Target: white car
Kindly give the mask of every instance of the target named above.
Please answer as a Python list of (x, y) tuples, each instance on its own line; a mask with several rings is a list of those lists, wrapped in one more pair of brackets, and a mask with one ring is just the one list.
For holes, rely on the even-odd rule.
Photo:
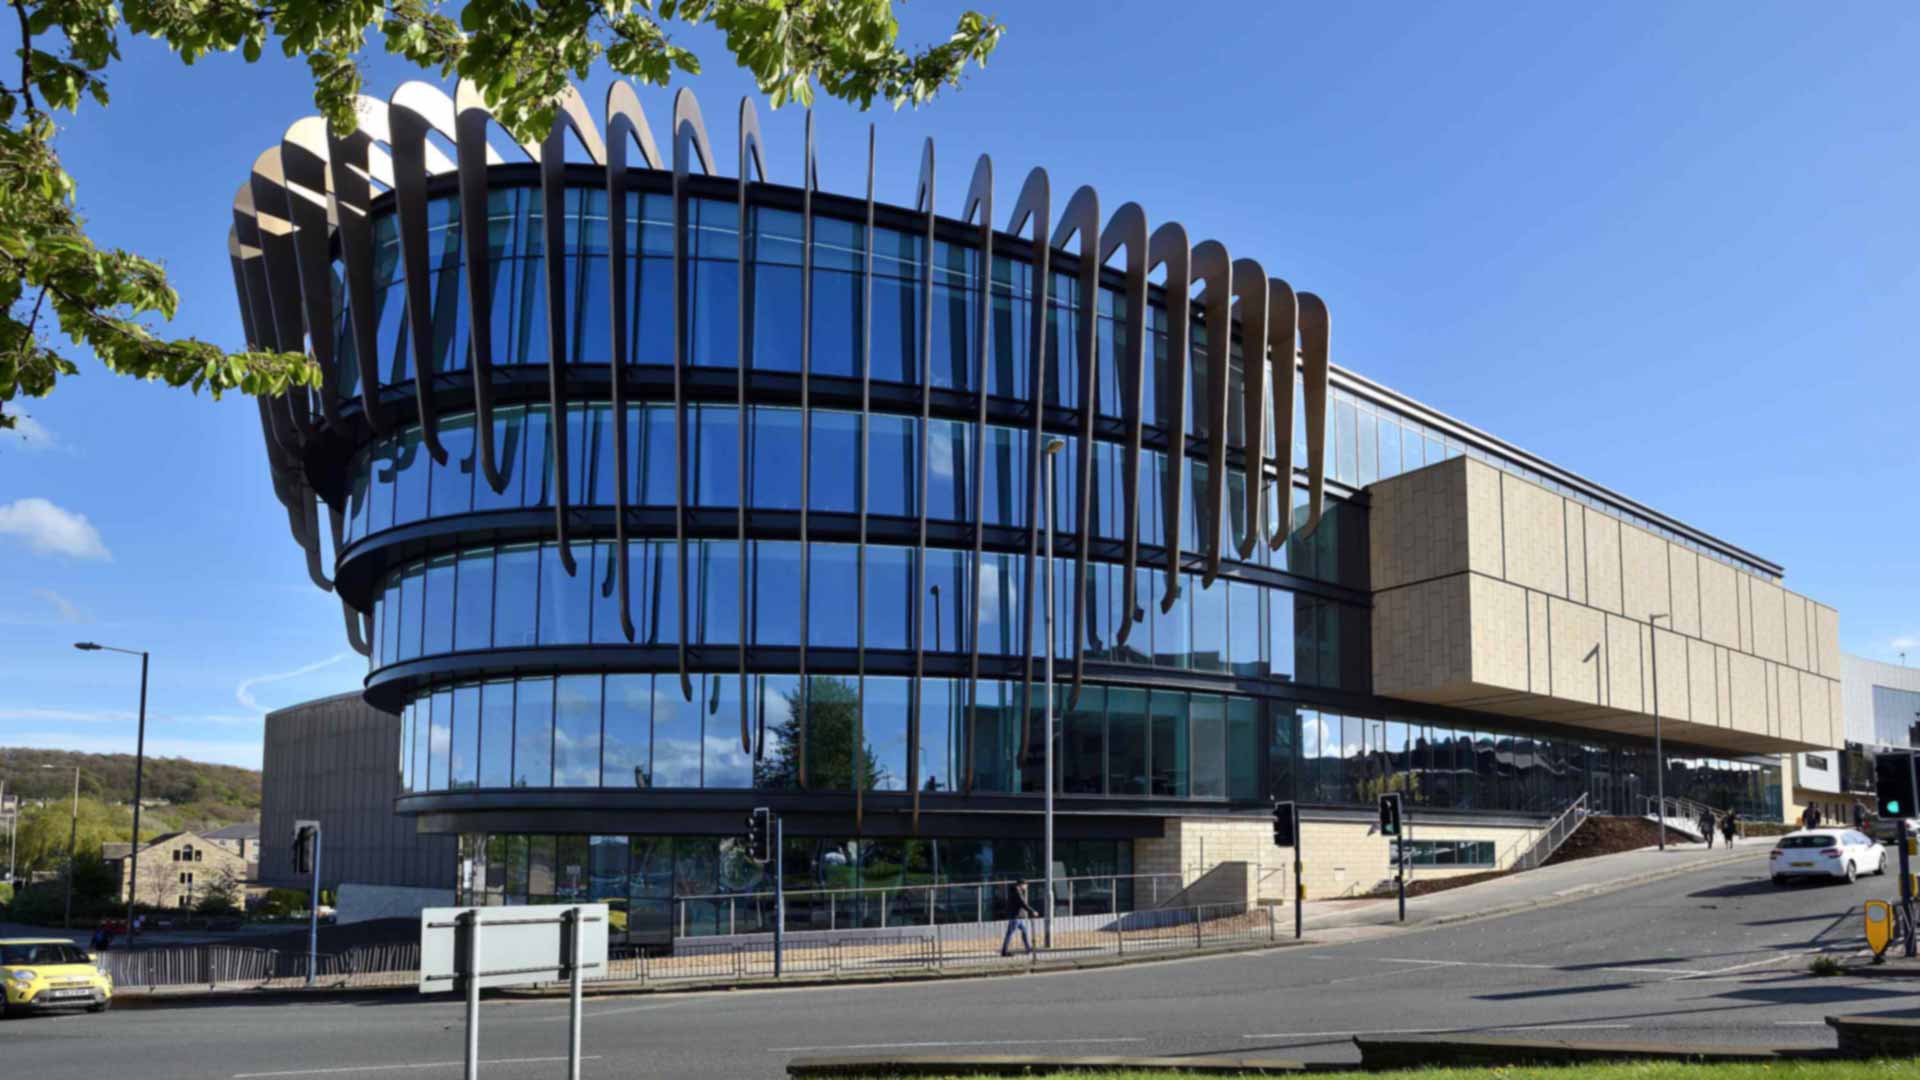
[(1887, 852), (1877, 841), (1853, 829), (1818, 829), (1797, 831), (1781, 837), (1770, 853), (1769, 865), (1773, 883), (1783, 886), (1795, 877), (1816, 877), (1853, 881), (1862, 873), (1885, 874)]

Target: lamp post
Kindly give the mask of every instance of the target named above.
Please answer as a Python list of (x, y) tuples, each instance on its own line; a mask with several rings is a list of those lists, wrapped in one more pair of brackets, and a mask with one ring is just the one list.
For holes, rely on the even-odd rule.
[(135, 785), (133, 794), (132, 831), (128, 856), (128, 869), (126, 889), (126, 932), (128, 946), (132, 945), (136, 932), (134, 912), (138, 885), (138, 861), (140, 845), (140, 827), (143, 792), (145, 715), (148, 681), (149, 654), (145, 651), (106, 646), (91, 642), (78, 642), (74, 647), (82, 651), (110, 651), (140, 657), (141, 671), (137, 728)]
[(938, 584), (929, 586), (934, 608), (935, 652), (942, 652), (941, 628), (940, 588)]
[(1648, 616), (1650, 627), (1650, 646), (1653, 698), (1654, 735), (1658, 828), (1658, 849), (1664, 853), (1666, 833), (1666, 805), (1664, 799), (1664, 762), (1661, 720), (1659, 709), (1659, 695), (1657, 657), (1657, 625), (1659, 620), (1670, 618), (1669, 613), (1653, 613)]
[(1043, 758), (1045, 781), (1043, 861), (1045, 870), (1043, 934), (1043, 947), (1050, 949), (1052, 945), (1052, 924), (1054, 912), (1054, 724), (1053, 711), (1055, 638), (1054, 631), (1054, 585), (1053, 546), (1056, 475), (1055, 457), (1065, 444), (1060, 438), (1051, 438), (1046, 443), (1044, 453), (1046, 466), (1045, 617), (1044, 624), (1046, 635), (1044, 713), (1045, 749)]

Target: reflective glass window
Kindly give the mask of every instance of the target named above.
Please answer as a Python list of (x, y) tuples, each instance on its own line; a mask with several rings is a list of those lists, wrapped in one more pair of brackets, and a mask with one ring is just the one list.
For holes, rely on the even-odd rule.
[[(1156, 666), (1182, 668), (1190, 664), (1189, 626), (1190, 600), (1189, 593), (1183, 590), (1176, 599), (1171, 610), (1164, 610), (1157, 602), (1148, 607), (1153, 624), (1154, 660)], [(1150, 595), (1157, 598), (1164, 596), (1168, 577), (1162, 570), (1153, 572), (1154, 588)]]
[(729, 507), (736, 505), (738, 489), (738, 451), (737, 410), (731, 406), (700, 405), (696, 411), (697, 435), (693, 445), (693, 499), (700, 506)]
[(700, 787), (702, 711), (708, 704), (704, 692), (711, 689), (700, 676), (694, 678), (695, 700), (689, 702), (683, 698), (677, 675), (663, 674), (654, 676), (653, 717), (653, 786), (663, 788), (695, 788)]
[(910, 630), (914, 623), (915, 587), (913, 568), (914, 548), (870, 545), (866, 549), (866, 643), (868, 648), (887, 649), (910, 649), (914, 645)]
[(986, 524), (1023, 528), (1027, 519), (1027, 482), (1032, 466), (1027, 451), (1028, 433), (1023, 430), (994, 426), (986, 429), (985, 459), (980, 481), (983, 485), (983, 518)]
[(798, 510), (801, 505), (801, 470), (804, 459), (801, 450), (801, 410), (761, 406), (754, 409), (749, 448), (749, 492), (751, 505), (757, 508), (781, 510)]
[(740, 575), (739, 546), (736, 541), (701, 541), (693, 550), (694, 564), (690, 569), (701, 600), (698, 610), (698, 625), (693, 639), (706, 644), (737, 645), (740, 640)]
[(403, 707), (401, 717), (401, 735), (399, 751), (401, 783), (401, 791), (406, 792), (415, 791), (413, 760), (414, 730), (416, 704), (411, 702)]
[(650, 768), (652, 676), (644, 674), (608, 674), (605, 679), (603, 725), (603, 742), (600, 786), (610, 788), (651, 788)]
[(1184, 692), (1153, 690), (1150, 697), (1150, 723), (1152, 783), (1151, 793), (1156, 796), (1185, 797), (1189, 792), (1190, 758), (1189, 714), (1188, 697)]
[(858, 414), (817, 409), (812, 413), (811, 456), (809, 471), (809, 499), (812, 510), (857, 513), (860, 476), (860, 418)]
[(972, 584), (967, 569), (970, 553), (944, 549), (927, 549), (925, 583), (927, 594), (922, 609), (922, 640), (926, 649), (937, 652), (967, 652), (970, 646), (967, 630), (966, 607)]
[(1019, 654), (1023, 652), (1026, 628), (1022, 619), (1024, 564), (1023, 557), (1009, 553), (984, 552), (979, 569), (979, 609), (976, 614), (979, 648), (982, 653)]
[(966, 521), (972, 518), (972, 497), (967, 475), (972, 467), (971, 425), (961, 421), (934, 419), (929, 421), (927, 480), (928, 518), (950, 521)]
[(858, 594), (857, 545), (820, 543), (811, 544), (809, 590), (816, 601), (809, 604), (809, 641), (812, 646), (852, 648), (857, 646), (859, 606), (851, 602)]
[(1128, 688), (1111, 687), (1107, 691), (1108, 704), (1107, 725), (1108, 749), (1107, 759), (1108, 793), (1112, 795), (1143, 796), (1149, 792), (1148, 691)]
[(876, 413), (871, 415), (868, 451), (868, 499), (867, 510), (868, 514), (910, 517), (918, 515), (919, 459), (917, 418)]
[(429, 457), (424, 446), (420, 428), (409, 428), (402, 436), (396, 460), (395, 499), (393, 523), (397, 525), (422, 520), (428, 515), (428, 489)]
[(523, 473), (528, 452), (525, 409), (516, 406), (495, 410), (493, 417), (493, 451), (498, 470), (505, 484), (503, 489), (496, 492), (484, 476), (484, 466), (476, 464), (472, 500), (475, 510), (509, 509), (521, 506), (523, 497)]
[[(636, 445), (640, 459), (637, 474), (639, 487), (638, 504), (648, 506), (673, 506), (676, 498), (675, 482), (676, 436), (675, 411), (671, 406), (649, 405), (640, 410), (642, 430)], [(692, 418), (688, 417), (688, 426), (692, 427)]]
[[(569, 573), (562, 561), (560, 545), (547, 541), (540, 548), (540, 606), (538, 640), (541, 645), (587, 643), (590, 639), (588, 623), (591, 599), (591, 566), (592, 544), (572, 544), (572, 553), (576, 560), (576, 573)], [(585, 558), (587, 566), (578, 566), (578, 560)]]
[[(590, 575), (591, 601), (590, 624), (591, 639), (594, 643), (623, 644), (628, 640), (621, 622), (621, 596), (619, 588), (620, 550), (617, 544), (602, 542), (577, 547), (577, 557), (582, 560), (582, 573)], [(627, 571), (629, 578), (629, 617), (638, 625), (637, 612), (644, 610), (645, 596), (640, 584), (645, 564), (644, 542), (630, 541)]]
[(601, 677), (597, 675), (569, 675), (555, 679), (555, 701), (553, 782), (555, 787), (597, 786), (601, 774), (600, 755), (600, 705)]
[(1264, 634), (1261, 607), (1264, 591), (1260, 586), (1244, 582), (1233, 582), (1229, 591), (1229, 654), (1231, 671), (1238, 676), (1249, 677), (1266, 674), (1266, 664), (1262, 649)]
[(742, 721), (748, 725), (748, 738), (752, 737), (753, 718), (750, 711), (743, 708), (740, 677), (735, 674), (710, 674), (702, 678), (707, 705), (703, 710), (704, 729), (702, 785), (710, 789), (743, 789), (752, 787), (752, 755), (742, 747)]
[(963, 684), (956, 680), (928, 678), (922, 681), (918, 752), (918, 778), (920, 790), (933, 792), (953, 790), (960, 768), (959, 733), (962, 729), (961, 718), (965, 703)]
[(494, 552), (491, 547), (460, 552), (456, 570), (455, 622), (452, 647), (460, 651), (487, 648), (491, 643), (493, 592)]
[(554, 735), (554, 686), (551, 678), (522, 679), (517, 686), (515, 702), (514, 753), (513, 770), (514, 786), (543, 788), (552, 786), (552, 762)]
[(1216, 695), (1194, 694), (1191, 699), (1191, 796), (1197, 798), (1224, 798), (1227, 794), (1226, 735), (1226, 699)]
[(753, 642), (762, 645), (798, 646), (800, 640), (801, 622), (799, 597), (801, 579), (800, 546), (797, 542), (761, 541), (752, 545), (754, 602), (751, 627)]
[(973, 385), (978, 320), (976, 272), (979, 252), (965, 246), (935, 241), (935, 279), (932, 312), (932, 352), (933, 385), (944, 388), (967, 389)]
[(1100, 794), (1104, 793), (1107, 768), (1106, 755), (1106, 723), (1105, 710), (1107, 689), (1085, 685), (1080, 692), (1078, 702), (1066, 711), (1062, 728), (1060, 789), (1069, 794)]
[[(857, 687), (850, 678), (816, 676), (810, 679), (807, 694), (807, 785), (810, 789), (845, 791), (853, 788), (859, 697)], [(863, 742), (858, 756), (863, 785), (871, 786), (873, 763)]]
[(501, 546), (496, 561), (493, 642), (496, 647), (515, 647), (535, 644), (539, 579), (539, 547), (533, 544)]
[(1226, 751), (1227, 796), (1235, 801), (1253, 800), (1259, 797), (1259, 769), (1260, 756), (1258, 704), (1249, 698), (1229, 697), (1227, 703)]
[(1228, 623), (1228, 582), (1217, 578), (1211, 587), (1203, 587), (1201, 576), (1193, 575), (1188, 578), (1188, 587), (1192, 600), (1192, 667), (1197, 670), (1218, 672), (1226, 670)]
[(451, 651), (453, 646), (455, 595), (455, 559), (451, 554), (434, 558), (428, 562), (424, 585), (421, 655), (437, 655)]
[(425, 563), (414, 563), (401, 573), (401, 590), (400, 617), (396, 622), (395, 660), (409, 660), (421, 656), (425, 570)]
[(481, 688), (478, 760), (478, 785), (483, 788), (505, 788), (513, 786), (512, 758), (513, 750), (515, 684), (510, 681), (488, 682)]
[[(917, 383), (919, 379), (919, 324), (920, 290), (916, 273), (912, 281), (876, 274), (872, 280), (873, 317), (870, 362), (872, 380), (900, 383)], [(901, 237), (910, 246), (917, 247), (917, 238)]]
[(798, 676), (753, 676), (748, 718), (756, 734), (764, 737), (763, 751), (752, 767), (754, 788), (766, 790), (784, 790), (798, 787), (798, 755), (800, 721), (804, 708)]
[(570, 463), (576, 474), (570, 493), (574, 504), (610, 506), (614, 503), (615, 481), (614, 427), (611, 405), (604, 403), (593, 403), (585, 406), (576, 406), (571, 410), (570, 425), (577, 422), (582, 429), (577, 444), (569, 447), (573, 456)]
[(863, 778), (872, 790), (906, 791), (908, 776), (908, 722), (911, 698), (911, 679), (869, 676), (865, 681), (862, 720), (864, 740), (863, 756), (865, 760)]
[(425, 464), (430, 472), (428, 512), (435, 517), (466, 513), (472, 509), (473, 501), (474, 476), (476, 469), (474, 430), (474, 418), (470, 413), (441, 418), (437, 426), (440, 442), (447, 455), (445, 464), (427, 458)]
[(453, 714), (450, 738), (450, 787), (457, 790), (476, 787), (478, 779), (480, 736), (480, 708), (481, 686), (471, 684), (455, 688), (453, 695)]
[[(680, 545), (670, 541), (646, 542), (643, 565), (645, 604), (635, 606), (636, 632), (647, 645), (675, 644), (679, 641), (681, 600), (679, 591)], [(698, 593), (686, 598), (690, 626), (697, 614)], [(689, 542), (687, 555), (690, 559), (697, 542)], [(639, 553), (630, 551), (630, 560)]]

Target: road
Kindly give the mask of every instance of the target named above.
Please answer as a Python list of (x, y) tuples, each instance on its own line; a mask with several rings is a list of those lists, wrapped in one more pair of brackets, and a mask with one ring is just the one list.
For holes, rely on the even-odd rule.
[[(585, 1027), (586, 1077), (778, 1077), (797, 1053), (933, 1050), (1142, 1054), (1236, 1053), (1315, 1060), (1352, 1060), (1351, 1033), (1462, 1030), (1575, 1038), (1808, 1046), (1831, 1044), (1822, 1017), (1835, 1012), (1920, 1014), (1920, 986), (1867, 979), (1809, 977), (1808, 951), (1859, 940), (1861, 901), (1894, 894), (1894, 877), (1777, 890), (1764, 879), (1763, 853), (1697, 873), (1509, 917), (1354, 941), (1094, 971), (907, 984), (590, 999)], [(0, 1062), (9, 1074), (52, 1078), (127, 1075), (255, 1080), (458, 1076), (463, 1011), (457, 1002), (409, 998), (302, 1004), (262, 1003), (28, 1019), (5, 1025)], [(488, 1002), (483, 1010), (483, 1057), (488, 1077), (551, 1077), (563, 1072), (565, 1002)]]

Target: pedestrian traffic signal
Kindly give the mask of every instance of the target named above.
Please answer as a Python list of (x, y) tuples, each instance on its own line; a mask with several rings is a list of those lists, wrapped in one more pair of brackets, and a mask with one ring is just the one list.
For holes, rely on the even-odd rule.
[(772, 817), (769, 808), (761, 807), (753, 810), (746, 818), (746, 843), (748, 859), (758, 863), (765, 863), (770, 860), (772, 848)]
[(310, 875), (314, 870), (314, 850), (319, 830), (318, 823), (303, 821), (296, 823), (293, 840), (293, 862), (295, 874)]
[(1875, 755), (1876, 790), (1879, 806), (1879, 817), (1901, 819), (1915, 816), (1916, 797), (1913, 755), (1911, 751), (1884, 751)]
[(1389, 837), (1399, 837), (1402, 832), (1402, 797), (1398, 792), (1381, 795), (1379, 801), (1379, 829), (1382, 836)]
[(1293, 802), (1276, 802), (1273, 806), (1273, 841), (1275, 846), (1288, 848), (1297, 846), (1297, 805)]

